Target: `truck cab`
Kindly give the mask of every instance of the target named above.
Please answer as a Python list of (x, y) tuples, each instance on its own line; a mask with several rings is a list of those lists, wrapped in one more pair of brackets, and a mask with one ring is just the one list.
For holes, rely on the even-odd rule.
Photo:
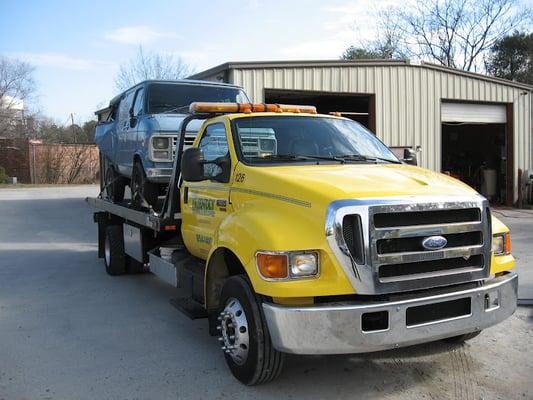
[(209, 321), (210, 333), (217, 336), (231, 373), (244, 384), (253, 385), (270, 381), (280, 375), (286, 353), (307, 355), (365, 353), (439, 340), (465, 341), (512, 315), (516, 308), (518, 281), (508, 228), (491, 214), (488, 201), (469, 186), (449, 176), (413, 166), (413, 156), (402, 161), (373, 134), (357, 122), (337, 116), (316, 114), (315, 107), (265, 104), (211, 103), (193, 102), (180, 130), (196, 119), (204, 121), (191, 147), (181, 152), (184, 142), (180, 141), (166, 199), (168, 206), (161, 215), (133, 212), (104, 201), (94, 203), (106, 212), (94, 214), (99, 226), (99, 250), (111, 275), (127, 272), (128, 260), (142, 263), (154, 274), (189, 293), (179, 308), (190, 315), (194, 304)]
[[(115, 97), (107, 108), (97, 111), (98, 123), (96, 130), (95, 139), (102, 156), (104, 186), (109, 185), (109, 193), (117, 202), (124, 198), (124, 187), (130, 185), (133, 199), (139, 207), (143, 205), (156, 207), (158, 197), (168, 183), (171, 174), (177, 139), (178, 128), (188, 111), (189, 106), (194, 100), (225, 102), (236, 102), (243, 103), (249, 101), (241, 87), (222, 83), (186, 80), (178, 81), (159, 81), (149, 80), (138, 84)], [(198, 121), (189, 125), (185, 140), (186, 148), (192, 144), (200, 125)]]

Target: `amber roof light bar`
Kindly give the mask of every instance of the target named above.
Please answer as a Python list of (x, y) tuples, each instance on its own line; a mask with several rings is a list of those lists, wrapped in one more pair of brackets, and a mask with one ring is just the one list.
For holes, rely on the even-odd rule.
[(262, 103), (231, 103), (209, 102), (193, 102), (189, 108), (190, 114), (229, 113), (242, 113), (265, 112), (276, 112), (280, 113), (284, 112), (297, 113), (304, 113), (317, 114), (316, 106), (300, 105), (270, 104)]

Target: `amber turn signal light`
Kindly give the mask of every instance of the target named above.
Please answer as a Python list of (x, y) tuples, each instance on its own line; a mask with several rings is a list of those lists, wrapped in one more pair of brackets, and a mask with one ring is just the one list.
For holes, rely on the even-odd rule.
[(288, 258), (286, 254), (277, 254), (261, 253), (257, 253), (256, 256), (257, 266), (260, 273), (264, 278), (269, 279), (283, 279), (288, 277)]

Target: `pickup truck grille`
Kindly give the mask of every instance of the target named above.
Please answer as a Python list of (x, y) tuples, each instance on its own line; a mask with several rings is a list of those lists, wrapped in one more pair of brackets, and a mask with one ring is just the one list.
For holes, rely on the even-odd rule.
[[(392, 293), (462, 283), (487, 278), (490, 272), (490, 249), (491, 245), (490, 216), (487, 201), (480, 197), (458, 199), (452, 197), (438, 200), (432, 198), (418, 199), (360, 200), (335, 202), (329, 207), (326, 228), (329, 243), (358, 293), (367, 294)], [(446, 244), (441, 248), (433, 250), (423, 246), (422, 242), (432, 236), (439, 236), (446, 239)]]
[[(185, 137), (183, 150), (190, 148), (193, 144), (196, 137), (196, 134), (187, 134), (186, 132)], [(173, 160), (176, 154), (177, 142), (177, 136), (173, 137), (172, 148), (172, 150)]]

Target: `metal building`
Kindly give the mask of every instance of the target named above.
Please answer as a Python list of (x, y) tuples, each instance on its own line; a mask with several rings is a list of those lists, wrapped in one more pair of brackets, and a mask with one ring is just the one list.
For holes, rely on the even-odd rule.
[(339, 111), (369, 127), (381, 140), (391, 147), (420, 147), (419, 165), (453, 175), (475, 187), (496, 203), (511, 204), (517, 200), (518, 192), (517, 187), (518, 171), (533, 167), (532, 104), (533, 86), (426, 63), (416, 63), (403, 60), (382, 60), (360, 61), (332, 60), (328, 61), (260, 62), (229, 62), (196, 74), (189, 78), (227, 82), (243, 86), (253, 101), (316, 105), (320, 113)]

